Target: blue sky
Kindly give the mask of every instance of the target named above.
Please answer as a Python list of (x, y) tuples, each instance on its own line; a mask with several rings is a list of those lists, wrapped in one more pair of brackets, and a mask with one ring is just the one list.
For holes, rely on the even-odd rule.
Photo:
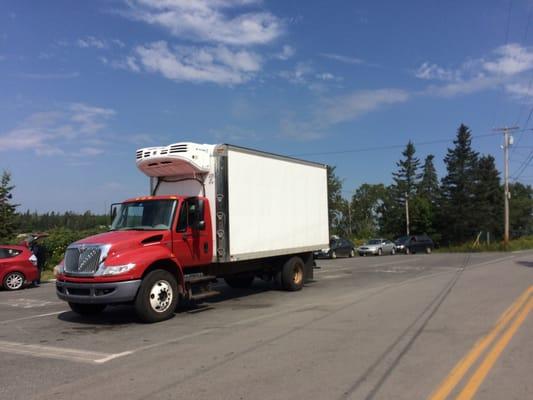
[[(344, 179), (345, 195), (362, 183), (389, 183), (402, 149), (339, 153), (334, 152), (395, 145), (450, 139), (449, 144), (419, 145), (416, 154), (421, 158), (434, 153), (440, 177), (445, 172), (442, 159), (461, 122), (467, 124), (475, 135), (489, 135), (494, 127), (519, 124), (524, 129), (533, 103), (532, 1), (366, 1), (156, 0), (57, 1), (39, 2), (3, 0), (0, 4), (0, 169), (9, 169), (16, 185), (15, 200), (22, 210), (54, 211), (105, 211), (110, 203), (147, 192), (147, 180), (135, 167), (134, 154), (136, 148), (185, 141), (208, 143), (226, 142), (304, 158), (337, 166), (338, 175)], [(512, 151), (511, 175), (529, 156), (533, 132), (517, 132), (517, 147)], [(501, 170), (501, 136), (474, 138), (475, 150), (495, 156)], [(531, 184), (533, 171), (527, 168), (518, 180)]]

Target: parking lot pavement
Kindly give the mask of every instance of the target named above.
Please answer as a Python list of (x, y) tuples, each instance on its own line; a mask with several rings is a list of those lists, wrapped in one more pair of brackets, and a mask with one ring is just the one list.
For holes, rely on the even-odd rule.
[[(450, 372), (480, 338), (491, 331), (503, 312), (533, 284), (532, 251), (516, 254), (446, 254), (363, 257), (318, 261), (314, 281), (297, 294), (273, 290), (269, 283), (259, 281), (249, 290), (232, 290), (221, 284), (221, 295), (200, 304), (180, 308), (171, 320), (151, 325), (140, 324), (129, 306), (111, 307), (98, 317), (83, 318), (71, 312), (66, 304), (56, 299), (54, 284), (48, 284), (16, 292), (0, 292), (0, 399), (36, 398), (71, 399), (116, 397), (129, 399), (162, 398), (272, 399), (427, 398), (444, 383)], [(509, 327), (523, 320), (506, 344), (499, 343), (500, 335), (485, 350), (486, 354), (501, 348), (500, 358), (488, 371), (476, 393), (484, 398), (520, 398), (533, 389), (528, 373), (532, 346), (531, 316), (524, 316), (524, 307), (518, 309), (499, 334), (510, 336)], [(456, 395), (462, 390), (472, 390), (465, 378), (455, 385), (449, 395)], [(483, 364), (483, 352), (468, 372)]]

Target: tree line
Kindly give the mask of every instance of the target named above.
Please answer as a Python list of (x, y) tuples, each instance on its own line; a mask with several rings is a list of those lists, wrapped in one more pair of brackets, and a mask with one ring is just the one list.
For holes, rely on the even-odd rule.
[[(427, 234), (442, 245), (459, 244), (474, 240), (481, 234), (494, 240), (500, 240), (503, 234), (503, 186), (492, 155), (481, 155), (472, 148), (472, 133), (466, 125), (460, 124), (452, 147), (448, 149), (444, 160), (446, 175), (439, 180), (434, 164), (434, 155), (428, 154), (423, 162), (417, 157), (414, 145), (410, 140), (402, 153), (402, 157), (396, 164), (397, 170), (392, 173), (391, 185), (364, 183), (354, 190), (350, 199), (342, 197), (343, 183), (335, 174), (335, 167), (328, 168), (329, 212), (330, 231), (343, 236), (365, 238), (374, 236), (395, 237), (405, 235), (407, 226), (406, 213), (409, 212), (410, 234)], [(529, 186), (516, 182), (509, 185), (512, 195), (510, 210), (510, 227), (512, 238), (533, 233), (533, 189)]]

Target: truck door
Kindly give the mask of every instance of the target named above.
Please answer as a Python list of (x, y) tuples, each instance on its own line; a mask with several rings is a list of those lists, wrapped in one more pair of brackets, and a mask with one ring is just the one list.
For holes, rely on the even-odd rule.
[(173, 245), (173, 251), (183, 267), (209, 264), (212, 258), (210, 221), (210, 217), (207, 200), (197, 197), (191, 197), (183, 201), (181, 205), (176, 223)]

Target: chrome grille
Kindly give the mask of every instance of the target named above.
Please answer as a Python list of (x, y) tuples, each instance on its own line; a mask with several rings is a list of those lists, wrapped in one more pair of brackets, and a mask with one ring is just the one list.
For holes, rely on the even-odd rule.
[(89, 246), (85, 247), (76, 247), (68, 248), (65, 254), (65, 272), (73, 274), (87, 275), (96, 272), (100, 263), (101, 254), (101, 250), (99, 246)]

